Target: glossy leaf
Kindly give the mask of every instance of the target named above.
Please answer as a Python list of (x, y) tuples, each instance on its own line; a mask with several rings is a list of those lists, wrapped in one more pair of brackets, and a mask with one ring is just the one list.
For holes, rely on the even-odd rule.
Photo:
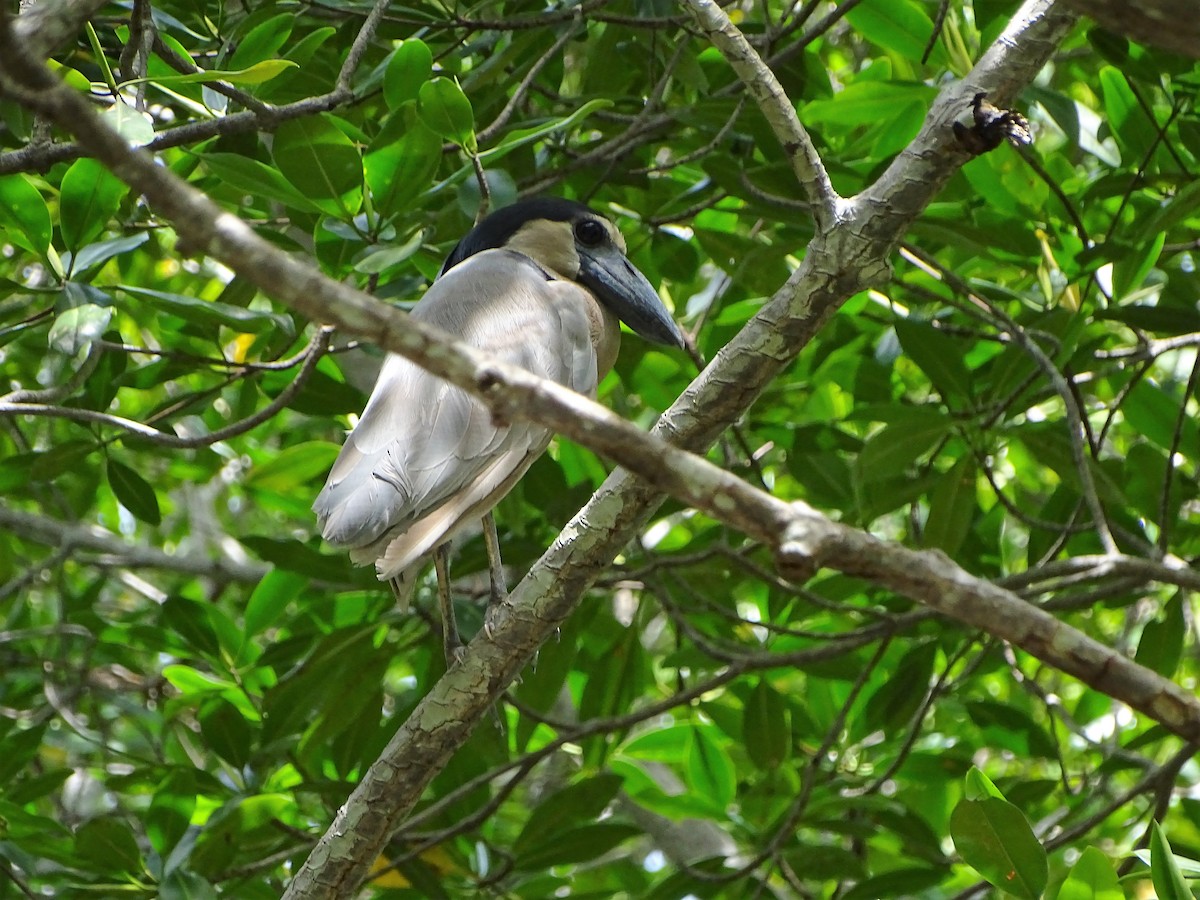
[(1013, 896), (1033, 900), (1040, 897), (1048, 878), (1046, 854), (1020, 810), (1006, 801), (990, 797), (979, 800), (962, 800), (955, 808), (950, 823), (950, 830), (955, 846), (962, 858), (994, 886)]
[(474, 118), (470, 102), (457, 83), (449, 78), (437, 77), (420, 85), (418, 111), (424, 124), (441, 137), (455, 142), (471, 150), (475, 149)]
[(1125, 894), (1121, 887), (1120, 881), (1112, 863), (1104, 853), (1093, 847), (1087, 847), (1083, 851), (1078, 860), (1071, 868), (1057, 895), (1059, 900), (1124, 900)]
[(43, 255), (51, 245), (52, 225), (48, 207), (33, 182), (26, 176), (18, 174), (0, 178), (0, 222), (13, 240), (21, 242), (26, 248)]
[(1157, 820), (1152, 820), (1150, 838), (1151, 862), (1151, 877), (1158, 900), (1193, 900), (1194, 896), (1175, 859), (1170, 843)]
[(260, 63), (275, 55), (283, 46), (290, 36), (296, 18), (288, 13), (280, 13), (255, 25), (239, 40), (237, 48), (229, 60), (229, 68), (233, 70), (244, 70)]
[(513, 846), (519, 854), (545, 844), (555, 844), (562, 833), (570, 828), (596, 820), (616, 796), (622, 784), (620, 777), (610, 773), (583, 780), (556, 792), (531, 811), (529, 820), (516, 839)]
[(384, 95), (389, 108), (396, 109), (409, 100), (416, 100), (421, 88), (430, 78), (432, 71), (433, 55), (428, 46), (417, 37), (401, 41), (391, 55), (384, 76)]
[[(847, 16), (849, 22), (869, 40), (888, 50), (895, 52), (915, 63), (920, 61), (924, 51), (934, 32), (934, 25), (924, 10), (911, 0), (869, 0), (849, 12)], [(944, 62), (945, 54), (940, 43), (935, 45), (929, 62), (936, 64)]]
[(362, 184), (362, 162), (357, 148), (325, 115), (285, 122), (276, 132), (273, 153), (276, 164), (289, 183), (302, 194), (314, 200), (338, 199)]
[(259, 332), (276, 328), (289, 336), (295, 332), (290, 316), (261, 310), (238, 307), (216, 301), (212, 301), (129, 285), (122, 285), (122, 293), (131, 299), (123, 303), (135, 315), (148, 308), (162, 311), (200, 325), (229, 327), (240, 331)]
[(417, 123), (396, 142), (368, 154), (364, 161), (366, 180), (370, 188), (374, 204), (383, 214), (392, 215), (403, 214), (406, 205), (430, 185), (441, 160), (441, 141), (435, 132)]
[(60, 228), (63, 240), (68, 249), (76, 250), (91, 241), (102, 232), (116, 213), (128, 187), (113, 175), (98, 161), (88, 158), (81, 158), (72, 163), (62, 180), (60, 199)]
[(257, 635), (277, 621), (287, 605), (297, 597), (307, 580), (293, 572), (274, 570), (265, 575), (251, 595), (245, 611), (245, 633), (248, 638)]
[(967, 398), (973, 393), (971, 376), (962, 362), (962, 350), (952, 339), (943, 334), (929, 324), (899, 319), (894, 325), (900, 343), (905, 352), (926, 374), (948, 402)]
[(153, 120), (149, 115), (139, 111), (123, 102), (116, 102), (104, 113), (104, 120), (114, 130), (132, 147), (142, 147), (155, 139)]
[(144, 478), (131, 468), (110, 458), (105, 466), (109, 485), (118, 501), (137, 518), (151, 525), (158, 525), (161, 521), (161, 513), (157, 497), (153, 487)]
[(111, 298), (92, 286), (69, 282), (64, 287), (55, 306), (56, 314), (48, 336), (49, 343), (52, 348), (69, 356), (73, 356), (99, 338), (104, 332), (112, 318)]
[(326, 442), (309, 442), (286, 449), (268, 463), (254, 468), (246, 477), (245, 483), (248, 487), (281, 492), (289, 491), (309, 482), (317, 476), (326, 472), (339, 452), (338, 445)]

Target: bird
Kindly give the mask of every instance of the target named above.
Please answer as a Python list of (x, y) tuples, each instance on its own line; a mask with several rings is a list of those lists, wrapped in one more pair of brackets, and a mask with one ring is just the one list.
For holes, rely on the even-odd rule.
[[(552, 433), (547, 427), (529, 421), (495, 422), (483, 401), (398, 355), (389, 354), (358, 422), (348, 435), (313, 506), (321, 535), (330, 544), (347, 550), (354, 564), (374, 564), (378, 580), (391, 582), (399, 603), (404, 608), (430, 555), (436, 564), (447, 666), (461, 658), (461, 643), (453, 616), (446, 549), (449, 541), (469, 524), (482, 519), (490, 566), (492, 608), (507, 598), (492, 510), (550, 444)], [(624, 237), (611, 221), (583, 203), (553, 196), (520, 200), (487, 215), (455, 245), (434, 281), (410, 314), (503, 361), (594, 398), (599, 381), (611, 368), (618, 353), (621, 320), (635, 333), (655, 344), (682, 348), (683, 335), (653, 285), (627, 258)]]

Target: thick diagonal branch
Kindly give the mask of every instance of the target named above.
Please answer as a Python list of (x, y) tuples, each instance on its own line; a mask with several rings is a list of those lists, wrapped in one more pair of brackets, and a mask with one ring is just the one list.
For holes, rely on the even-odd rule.
[[(829, 561), (857, 572), (840, 554), (838, 541), (820, 539), (815, 516), (755, 492), (696, 457), (679, 454), (678, 474), (656, 475), (653, 484), (639, 484), (617, 472), (512, 595), (513, 612), (497, 624), (491, 640), (475, 640), (462, 663), (433, 688), (367, 775), (290, 888), (288, 897), (346, 896), (352, 892), (400, 819), (538, 647), (575, 608), (584, 589), (655, 508), (664, 489), (778, 547), (808, 546), (816, 564)], [(507, 369), (277, 252), (240, 222), (124, 144), (97, 121), (84, 102), (56, 84), (45, 69), (23, 55), (0, 20), (0, 83), (30, 106), (71, 129), (88, 149), (146, 196), (156, 210), (172, 219), (183, 240), (241, 272), (273, 297), (314, 318), (332, 321), (410, 358), (446, 379), (483, 395), (499, 408), (522, 396), (520, 410), (635, 468), (662, 473), (666, 446), (605, 417), (612, 415), (551, 385), (530, 383), (528, 374)], [(943, 125), (955, 117), (963, 90), (951, 87), (937, 103), (916, 143), (924, 149), (893, 173), (894, 192), (869, 203), (856, 197), (834, 229), (820, 234), (795, 274), (687, 391), (655, 431), (658, 436), (700, 450), (749, 405), (846, 298), (885, 273), (889, 254), (909, 224), (965, 158)], [(971, 78), (982, 85), (1031, 79), (1070, 24), (1069, 17), (1052, 15), (1049, 2), (1036, 0), (1025, 5), (1001, 48), (985, 58)], [(935, 601), (945, 581), (923, 586), (907, 579), (922, 556), (888, 557), (905, 570), (862, 572), (923, 602)], [(946, 577), (976, 581), (947, 562)], [(1007, 595), (1005, 602), (1015, 614), (1021, 601)], [(1032, 632), (1014, 627), (1014, 636), (1028, 640)], [(639, 453), (657, 453), (650, 469)], [(1064, 662), (1065, 671), (1080, 672), (1080, 665)], [(801, 520), (815, 531), (799, 531)]]

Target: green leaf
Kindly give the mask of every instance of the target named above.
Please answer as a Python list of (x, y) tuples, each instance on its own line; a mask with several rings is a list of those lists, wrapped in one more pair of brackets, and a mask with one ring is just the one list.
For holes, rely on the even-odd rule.
[(1181, 415), (1182, 396), (1172, 396), (1163, 386), (1142, 379), (1132, 387), (1128, 395), (1128, 400), (1122, 407), (1123, 416), (1135, 432), (1164, 451), (1170, 451), (1175, 443), (1175, 431), (1177, 427), (1181, 429), (1181, 446), (1197, 446), (1200, 442), (1200, 427), (1193, 417)]
[(990, 797), (1001, 799), (1005, 799), (1003, 794), (981, 769), (972, 765), (965, 777), (965, 787), (964, 794), (967, 800), (980, 800)]
[(832, 99), (815, 101), (804, 107), (804, 122), (841, 126), (845, 129), (860, 129), (893, 122), (908, 109), (926, 109), (933, 92), (925, 86), (874, 81), (859, 81), (848, 85)]
[(1096, 848), (1090, 846), (1084, 848), (1079, 858), (1070, 870), (1057, 895), (1057, 900), (1125, 900), (1125, 894), (1112, 863), (1105, 854)]
[(1169, 202), (1158, 209), (1143, 221), (1137, 222), (1139, 240), (1135, 241), (1135, 246), (1144, 246), (1159, 239), (1164, 234), (1186, 219), (1190, 219), (1200, 205), (1200, 180), (1188, 180), (1176, 192)]
[(686, 779), (693, 793), (711, 804), (714, 808), (722, 810), (733, 802), (736, 793), (737, 777), (732, 760), (727, 752), (714, 738), (714, 729), (707, 727), (694, 727), (686, 754)]
[(852, 888), (841, 895), (841, 900), (881, 900), (881, 898), (903, 898), (923, 895), (943, 882), (945, 876), (942, 868), (902, 868), (861, 881)]
[(326, 113), (318, 116), (297, 119), (283, 123), (276, 132), (273, 147), (273, 156), (280, 171), (292, 186), (309, 198), (316, 201), (338, 199), (361, 187), (363, 176), (363, 163), (358, 149)]
[(103, 335), (112, 318), (111, 298), (103, 292), (89, 285), (67, 282), (64, 286), (55, 305), (56, 312), (54, 322), (48, 334), (48, 344), (54, 349), (69, 356), (73, 356)]
[(313, 203), (275, 169), (255, 159), (232, 153), (200, 153), (199, 156), (208, 170), (222, 182), (245, 192), (255, 197), (275, 200), (295, 209), (308, 212), (318, 211), (319, 207)]
[[(922, 8), (911, 0), (867, 0), (849, 11), (845, 16), (851, 25), (868, 40), (915, 63), (920, 61), (926, 46), (933, 34), (933, 24)], [(935, 67), (944, 66), (946, 59), (943, 43), (939, 40), (930, 55), (929, 64)]]
[(596, 820), (615, 797), (623, 782), (622, 776), (609, 772), (602, 772), (593, 777), (583, 779), (551, 794), (531, 811), (529, 818), (513, 844), (513, 850), (518, 854), (536, 850), (545, 844), (555, 844), (562, 833), (572, 827)]
[(14, 781), (23, 774), (40, 749), (47, 725), (43, 724), (11, 733), (0, 742), (0, 786), (10, 791)]
[(1148, 331), (1171, 335), (1192, 333), (1200, 328), (1200, 314), (1194, 309), (1132, 304), (1099, 310), (1094, 314), (1097, 319), (1118, 321), (1133, 327)]
[(1157, 820), (1152, 820), (1150, 844), (1151, 856), (1151, 878), (1159, 900), (1195, 900), (1187, 882), (1175, 860), (1174, 854), (1166, 836)]
[[(178, 294), (127, 285), (118, 286), (124, 294), (152, 301), (150, 307), (199, 325), (210, 326), (225, 326), (243, 333), (259, 333), (277, 331), (289, 336), (295, 334), (295, 326), (290, 316), (269, 311), (255, 310)], [(134, 317), (147, 313), (142, 305), (126, 301), (122, 304)]]
[(624, 841), (641, 835), (643, 831), (631, 825), (605, 822), (576, 828), (560, 834), (523, 854), (519, 854), (513, 862), (514, 868), (520, 871), (544, 869), (554, 866), (586, 862), (598, 859)]
[(213, 885), (197, 873), (181, 868), (177, 868), (170, 871), (163, 879), (158, 887), (157, 900), (219, 900), (219, 895)]
[(930, 496), (929, 513), (922, 535), (925, 546), (942, 549), (949, 557), (955, 558), (967, 537), (978, 507), (976, 492), (977, 473), (974, 458), (965, 454), (937, 483)]
[(516, 149), (560, 131), (570, 129), (597, 111), (610, 108), (615, 104), (609, 99), (594, 99), (585, 103), (568, 116), (542, 125), (513, 130), (506, 133), (496, 146), (482, 152), (480, 158), (494, 164), (499, 158)]
[(402, 244), (385, 247), (372, 251), (355, 263), (354, 269), (364, 274), (379, 274), (411, 258), (421, 247), (427, 233), (424, 229), (420, 229)]
[(254, 27), (238, 41), (237, 48), (229, 60), (229, 67), (236, 71), (244, 71), (276, 55), (289, 38), (296, 19), (294, 13), (286, 12), (272, 17)]
[(206, 746), (231, 765), (239, 770), (249, 762), (252, 739), (251, 728), (239, 708), (219, 696), (206, 701), (199, 715), (199, 724)]
[(1024, 900), (1038, 900), (1048, 880), (1048, 865), (1045, 851), (1020, 810), (1006, 801), (992, 797), (979, 800), (962, 800), (956, 806), (950, 818), (950, 832), (956, 848), (961, 857), (995, 887)]
[(237, 687), (231, 682), (199, 671), (192, 667), (180, 664), (172, 664), (163, 667), (162, 674), (165, 679), (185, 696), (205, 695), (224, 692)]
[(267, 573), (260, 581), (251, 595), (246, 607), (244, 622), (245, 637), (249, 639), (257, 635), (275, 623), (289, 603), (297, 597), (303, 587), (307, 585), (308, 579), (294, 572), (276, 569)]
[(102, 118), (112, 128), (132, 147), (142, 147), (155, 139), (153, 120), (148, 113), (141, 112), (123, 101), (118, 100), (103, 113)]
[(1169, 679), (1173, 677), (1181, 661), (1187, 628), (1184, 615), (1183, 593), (1178, 591), (1166, 604), (1160, 617), (1146, 624), (1137, 645), (1134, 661)]
[(287, 448), (268, 461), (253, 468), (246, 476), (244, 483), (249, 488), (286, 493), (326, 473), (340, 451), (340, 447), (332, 442), (310, 441)]
[(930, 642), (918, 643), (905, 654), (895, 668), (894, 675), (876, 690), (867, 701), (862, 719), (863, 729), (867, 732), (881, 729), (886, 732), (899, 731), (907, 727), (909, 721), (919, 707), (930, 684), (937, 655), (937, 646)]
[(140, 520), (152, 525), (158, 525), (161, 521), (161, 514), (156, 494), (152, 486), (140, 475), (129, 467), (110, 458), (106, 466), (106, 473), (109, 485), (117, 499), (130, 513)]
[(765, 680), (761, 678), (751, 691), (745, 703), (743, 714), (742, 731), (745, 741), (745, 748), (753, 763), (764, 771), (770, 771), (785, 762), (790, 754), (791, 723), (785, 698)]
[(214, 69), (179, 75), (160, 75), (152, 78), (134, 79), (124, 84), (132, 84), (145, 81), (160, 85), (170, 85), (200, 83), (223, 81), (235, 85), (258, 85), (274, 79), (287, 70), (299, 68), (299, 64), (289, 59), (266, 59), (243, 69)]
[(905, 354), (927, 375), (944, 399), (966, 399), (972, 397), (972, 378), (963, 361), (965, 347), (964, 343), (951, 338), (926, 323), (916, 322), (910, 319), (896, 320), (893, 326)]
[(91, 268), (102, 264), (110, 259), (137, 248), (146, 243), (150, 237), (149, 232), (142, 232), (89, 244), (74, 254), (65, 254), (64, 263), (77, 275)]
[(430, 78), (432, 71), (432, 53), (427, 45), (418, 38), (410, 38), (402, 41), (392, 53), (385, 70), (383, 87), (384, 97), (390, 109), (396, 110), (405, 102), (417, 99), (421, 88)]
[(1149, 150), (1154, 136), (1153, 123), (1149, 120), (1121, 71), (1110, 66), (1105, 66), (1099, 72), (1099, 82), (1103, 96), (1108, 125), (1122, 148), (1122, 161), (1127, 164), (1134, 164), (1145, 157)]
[(425, 124), (442, 138), (453, 141), (471, 151), (475, 150), (474, 119), (471, 104), (456, 81), (443, 77), (437, 77), (421, 85), (419, 91), (418, 113)]
[(115, 214), (128, 190), (127, 186), (113, 175), (99, 161), (89, 158), (81, 158), (72, 163), (62, 179), (59, 207), (60, 228), (64, 242), (68, 249), (75, 250), (90, 242), (101, 233)]
[(52, 236), (52, 225), (48, 206), (31, 179), (20, 173), (0, 177), (0, 225), (8, 232), (9, 238), (26, 249), (44, 255), (50, 247)]
[(141, 855), (131, 829), (125, 822), (110, 816), (90, 820), (79, 827), (75, 835), (75, 847), (79, 855), (102, 872), (136, 874), (142, 871)]
[(386, 216), (404, 215), (408, 204), (430, 185), (442, 159), (442, 142), (438, 135), (418, 122), (397, 141), (367, 154), (364, 160), (366, 179), (376, 209)]
[(1142, 289), (1151, 270), (1158, 261), (1166, 241), (1166, 232), (1162, 231), (1140, 246), (1130, 256), (1116, 263), (1113, 268), (1113, 298), (1119, 301)]
[(152, 847), (159, 856), (165, 859), (187, 831), (196, 805), (196, 778), (192, 771), (185, 769), (173, 769), (160, 783), (154, 793), (146, 814), (146, 831)]
[(866, 440), (857, 461), (857, 472), (863, 483), (873, 483), (905, 474), (910, 466), (952, 432), (954, 421), (937, 407), (913, 407), (903, 410), (905, 418), (892, 422)]

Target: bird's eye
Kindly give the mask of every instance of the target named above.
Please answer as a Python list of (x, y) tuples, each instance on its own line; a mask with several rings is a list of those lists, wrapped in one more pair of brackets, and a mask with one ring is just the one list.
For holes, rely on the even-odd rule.
[(599, 222), (593, 219), (584, 219), (577, 223), (574, 230), (576, 238), (580, 243), (586, 246), (595, 247), (605, 242), (608, 238), (607, 229)]

